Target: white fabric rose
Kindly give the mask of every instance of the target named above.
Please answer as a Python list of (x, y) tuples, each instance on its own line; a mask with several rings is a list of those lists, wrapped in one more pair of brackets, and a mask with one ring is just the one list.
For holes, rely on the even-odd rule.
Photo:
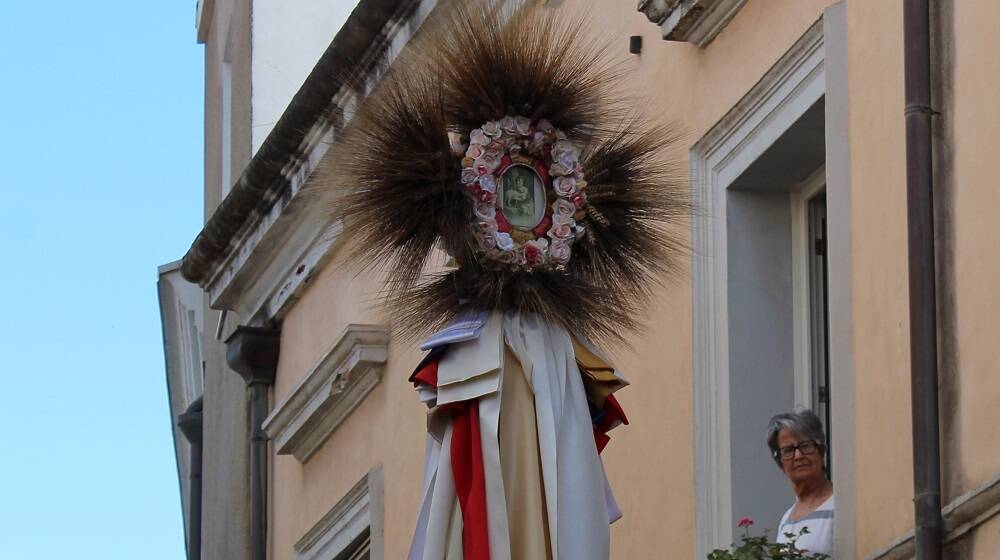
[(551, 132), (554, 128), (551, 122), (544, 118), (539, 120), (535, 128), (545, 133)]
[(576, 224), (574, 217), (571, 215), (568, 216), (566, 215), (553, 214), (552, 219), (553, 224), (565, 224), (571, 227)]
[(490, 140), (486, 135), (482, 129), (473, 129), (470, 134), (470, 142), (473, 144), (483, 145), (488, 144)]
[(531, 125), (531, 121), (528, 117), (519, 116), (514, 119), (517, 133), (523, 136), (528, 136), (530, 133)]
[(496, 138), (500, 136), (502, 132), (500, 124), (498, 121), (489, 121), (483, 125), (482, 130), (486, 135), (492, 138)]
[(479, 186), (484, 190), (488, 192), (496, 192), (496, 183), (495, 178), (491, 175), (484, 175), (479, 178)]
[(556, 156), (568, 153), (574, 153), (575, 149), (571, 142), (567, 140), (559, 140), (554, 143), (551, 150), (553, 155)]
[(504, 251), (511, 251), (514, 247), (514, 242), (512, 238), (509, 233), (497, 231), (494, 235), (496, 239), (497, 247)]
[(539, 153), (547, 141), (547, 137), (545, 133), (541, 132), (535, 132), (529, 144), (529, 150), (535, 153)]
[(575, 170), (577, 166), (577, 156), (575, 153), (567, 152), (563, 152), (555, 158), (556, 162), (566, 169), (571, 170)]
[(517, 129), (516, 128), (515, 119), (509, 115), (504, 117), (500, 121), (500, 125), (504, 132), (511, 134), (515, 133)]

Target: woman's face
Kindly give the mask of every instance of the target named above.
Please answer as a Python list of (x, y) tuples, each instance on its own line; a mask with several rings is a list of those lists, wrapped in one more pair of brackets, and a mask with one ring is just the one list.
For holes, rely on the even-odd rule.
[[(780, 453), (781, 467), (787, 477), (794, 483), (820, 479), (824, 477), (823, 466), (823, 454), (818, 446), (814, 446), (810, 453), (803, 453), (801, 449), (796, 449), (791, 457), (786, 458)], [(799, 446), (802, 442), (809, 441), (788, 429), (783, 427), (778, 434), (778, 444), (779, 450), (793, 446)]]

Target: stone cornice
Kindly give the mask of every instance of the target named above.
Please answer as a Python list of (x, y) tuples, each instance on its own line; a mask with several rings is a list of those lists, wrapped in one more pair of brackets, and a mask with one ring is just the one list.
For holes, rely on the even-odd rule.
[(272, 440), (279, 455), (292, 454), (300, 463), (305, 463), (379, 382), (388, 356), (389, 330), (384, 326), (352, 324), (348, 326), (340, 337), (318, 362), (275, 408), (263, 424), (263, 429)]
[[(217, 210), (183, 261), (185, 277), (195, 277), (208, 294), (211, 308), (234, 310), (245, 324), (266, 324), (280, 319), (333, 252), (342, 226), (330, 223), (321, 206), (304, 193), (315, 169), (335, 146), (337, 132), (349, 123), (354, 107), (377, 85), (381, 76), (436, 5), (437, 0), (408, 0), (395, 3), (391, 14), (339, 34), (293, 100), (234, 188), (246, 197), (240, 208), (226, 206), (236, 199), (232, 193)], [(335, 90), (330, 89), (331, 76), (342, 75), (345, 67), (364, 69), (363, 80), (351, 87), (342, 84)], [(374, 12), (389, 10), (388, 4), (368, 0), (359, 5), (344, 28), (348, 29), (362, 7)], [(295, 127), (281, 126), (286, 118), (299, 124)], [(378, 21), (384, 22), (378, 31), (368, 28)], [(349, 60), (344, 53), (349, 51), (358, 53)], [(215, 240), (226, 245), (212, 249)], [(225, 231), (217, 229), (225, 224)]]
[(649, 20), (661, 27), (663, 39), (689, 42), (701, 47), (706, 46), (728, 23), (747, 0), (640, 0), (638, 10), (646, 15)]
[(333, 40), (229, 193), (206, 223), (182, 261), (182, 272), (185, 278), (204, 287), (224, 273), (224, 264), (234, 253), (245, 252), (244, 240), (264, 237), (257, 232), (261, 223), (273, 222), (272, 207), (290, 202), (296, 181), (308, 176), (327, 146), (332, 129), (343, 124), (344, 105), (355, 102), (355, 92), (341, 77), (353, 73), (363, 76), (369, 90), (436, 3), (436, 0), (362, 0)]

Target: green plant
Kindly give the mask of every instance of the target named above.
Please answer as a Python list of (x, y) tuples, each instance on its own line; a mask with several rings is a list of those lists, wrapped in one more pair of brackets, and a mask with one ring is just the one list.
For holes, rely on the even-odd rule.
[(798, 534), (786, 533), (789, 543), (773, 543), (768, 541), (766, 529), (762, 536), (751, 536), (749, 531), (754, 522), (749, 518), (744, 518), (737, 525), (744, 530), (740, 544), (735, 546), (730, 550), (716, 549), (708, 555), (707, 560), (824, 560), (830, 557), (824, 554), (815, 554), (799, 550), (795, 544), (799, 537), (809, 532), (804, 526)]

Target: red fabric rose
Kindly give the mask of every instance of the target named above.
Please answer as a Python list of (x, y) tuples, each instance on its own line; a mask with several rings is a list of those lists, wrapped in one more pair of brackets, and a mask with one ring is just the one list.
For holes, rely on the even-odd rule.
[(570, 202), (571, 202), (575, 205), (577, 209), (583, 209), (586, 203), (585, 195), (581, 192), (577, 192), (569, 197)]
[(524, 252), (526, 261), (529, 266), (536, 264), (540, 261), (541, 257), (541, 250), (536, 245), (530, 244), (526, 244), (524, 248)]

